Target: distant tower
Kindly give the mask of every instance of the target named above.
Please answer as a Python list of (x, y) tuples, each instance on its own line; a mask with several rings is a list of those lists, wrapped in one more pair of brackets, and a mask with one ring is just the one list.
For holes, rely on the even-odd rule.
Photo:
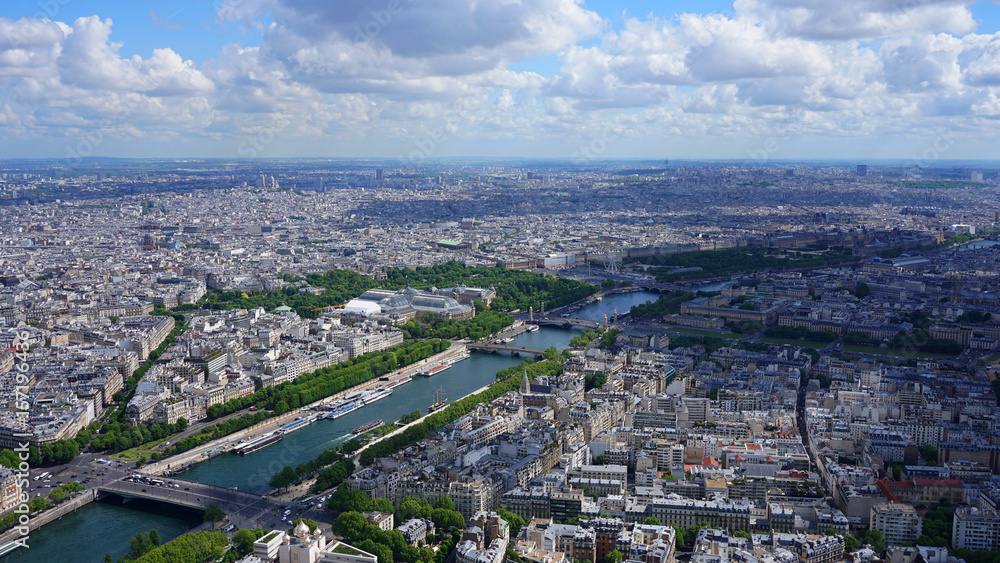
[(377, 169), (375, 175), (376, 182), (381, 183), (383, 182), (384, 178), (384, 174), (382, 169)]
[(664, 166), (667, 167), (669, 166), (669, 161), (670, 160), (666, 159), (664, 161)]
[(520, 389), (520, 393), (523, 395), (530, 393), (530, 384), (527, 373), (525, 368), (522, 380)]
[(868, 169), (867, 165), (857, 165), (857, 166), (856, 170), (857, 176), (862, 177), (867, 176), (868, 170)]

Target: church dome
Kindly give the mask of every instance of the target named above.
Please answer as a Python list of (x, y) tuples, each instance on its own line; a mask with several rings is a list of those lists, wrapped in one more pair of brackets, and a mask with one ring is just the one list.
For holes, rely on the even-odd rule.
[(295, 537), (301, 538), (306, 537), (310, 532), (308, 525), (304, 521), (300, 521), (294, 530)]

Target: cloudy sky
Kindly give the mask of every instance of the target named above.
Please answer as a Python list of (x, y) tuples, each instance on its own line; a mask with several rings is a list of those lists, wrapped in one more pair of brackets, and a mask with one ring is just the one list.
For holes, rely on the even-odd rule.
[(429, 158), (453, 156), (529, 156), (567, 158), (753, 158), (759, 160), (818, 158), (1000, 158), (1000, 1), (916, 0), (213, 0), (24, 0), (0, 5), (0, 158), (88, 156), (153, 157), (348, 157)]

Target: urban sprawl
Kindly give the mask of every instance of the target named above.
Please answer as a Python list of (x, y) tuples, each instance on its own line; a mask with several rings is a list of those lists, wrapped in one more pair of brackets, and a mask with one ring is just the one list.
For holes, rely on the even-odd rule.
[[(1000, 274), (1000, 190), (995, 169), (811, 163), (753, 167), (740, 163), (460, 161), (415, 167), (377, 161), (94, 161), (72, 170), (57, 162), (0, 162), (0, 514), (2, 554), (39, 525), (111, 494), (205, 509), (202, 543), (243, 562), (673, 563), (992, 562), (1000, 546)], [(481, 354), (521, 355), (523, 364), (500, 371), (489, 386), (463, 398), (443, 389), (420, 412), (383, 422), (377, 403), (348, 441), (269, 475), (264, 495), (188, 482), (175, 474), (219, 455), (252, 455), (316, 421), (344, 416)], [(650, 301), (591, 320), (576, 315), (604, 298), (635, 292), (650, 294)], [(533, 349), (514, 338), (542, 327), (574, 330), (568, 348)]]

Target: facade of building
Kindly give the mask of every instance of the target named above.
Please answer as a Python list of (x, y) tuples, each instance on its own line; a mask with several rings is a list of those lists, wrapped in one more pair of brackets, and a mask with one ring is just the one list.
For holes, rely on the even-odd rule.
[(887, 545), (901, 545), (907, 542), (915, 542), (921, 533), (921, 518), (912, 505), (897, 503), (883, 503), (872, 507), (870, 527), (882, 533)]

